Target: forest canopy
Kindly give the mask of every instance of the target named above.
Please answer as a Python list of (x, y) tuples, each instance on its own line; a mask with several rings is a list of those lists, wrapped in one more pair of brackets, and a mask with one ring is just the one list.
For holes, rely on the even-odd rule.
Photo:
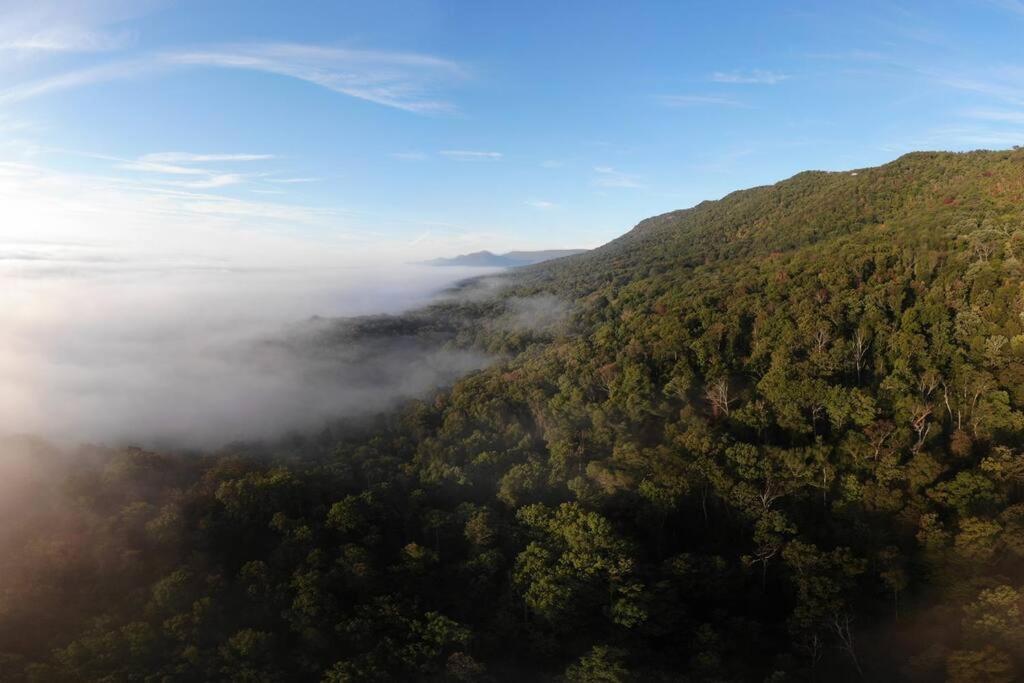
[(4, 441), (3, 530), (0, 539), (0, 681), (579, 681), (1020, 680), (1024, 667), (1024, 149), (1000, 152), (914, 153), (877, 168), (838, 173), (812, 172), (647, 220), (600, 249), (514, 271), (498, 283), (471, 283), (431, 307), (401, 316), (337, 322), (321, 343), (400, 336), (484, 354), (494, 362), (427, 396), (369, 420), (334, 421), (322, 430), (203, 453), (88, 447), (65, 453), (29, 437)]

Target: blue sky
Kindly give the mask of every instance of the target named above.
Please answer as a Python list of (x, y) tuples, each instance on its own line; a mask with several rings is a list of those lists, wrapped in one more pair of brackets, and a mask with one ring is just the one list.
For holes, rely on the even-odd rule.
[(946, 2), (333, 2), (0, 0), (0, 205), (0, 247), (59, 254), (85, 250), (96, 258), (158, 257), (171, 262), (214, 261), (316, 263), (417, 258), (475, 250), (598, 246), (644, 218), (808, 169), (842, 169), (878, 164), (914, 149), (1004, 148), (1024, 142), (1024, 0), (953, 0)]

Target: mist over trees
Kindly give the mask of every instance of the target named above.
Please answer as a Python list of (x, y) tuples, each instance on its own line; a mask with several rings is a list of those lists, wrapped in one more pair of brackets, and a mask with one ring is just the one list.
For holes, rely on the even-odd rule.
[(362, 267), (304, 268), (200, 267), (197, 263), (171, 266), (144, 261), (63, 261), (43, 252), (34, 260), (6, 265), (0, 253), (0, 369), (0, 434), (41, 433), (62, 444), (93, 442), (175, 448), (215, 448), (232, 441), (272, 438), (290, 430), (316, 430), (332, 419), (377, 413), (424, 394), (490, 362), (488, 352), (449, 345), (459, 326), (454, 319), (389, 321), (388, 316), (425, 306), (459, 280), (492, 270), (398, 266), (386, 269)]
[(15, 681), (388, 681), (686, 681), (891, 680), (1014, 681), (1024, 674), (1021, 622), (1024, 552), (1024, 150), (959, 154), (914, 154), (857, 174), (813, 172), (644, 221), (620, 239), (590, 253), (518, 271), (501, 287), (465, 292), (413, 313), (322, 328), (324, 349), (355, 339), (443, 339), (443, 349), (487, 355), (491, 363), (444, 388), (370, 419), (338, 419), (320, 430), (198, 454), (93, 447), (67, 454), (27, 438), (6, 444), (19, 496), (3, 498), (17, 522), (0, 535), (0, 679)]

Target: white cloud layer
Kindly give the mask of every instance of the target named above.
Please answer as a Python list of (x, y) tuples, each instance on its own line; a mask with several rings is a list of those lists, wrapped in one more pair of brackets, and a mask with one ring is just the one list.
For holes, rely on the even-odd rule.
[[(147, 169), (138, 178), (64, 173), (28, 163), (0, 162), (0, 206), (5, 207), (0, 242), (0, 415), (0, 434), (32, 432), (58, 439), (213, 447), (238, 438), (274, 437), (286, 430), (313, 428), (334, 417), (381, 409), (404, 397), (416, 396), (488, 361), (479, 355), (385, 343), (336, 345), (325, 350), (313, 342), (325, 331), (308, 317), (393, 312), (424, 303), (439, 288), (479, 271), (395, 265), (438, 249), (438, 239), (428, 235), (415, 246), (345, 228), (350, 219), (343, 211), (224, 196), (190, 185), (220, 185), (222, 175), (171, 173), (172, 182)], [(176, 153), (141, 157), (178, 161), (180, 168), (208, 172), (203, 164), (258, 163), (257, 155)]]
[[(311, 320), (310, 316), (353, 315), (398, 311), (425, 303), (436, 290), (473, 271), (430, 268), (231, 269), (172, 266), (136, 270), (129, 264), (90, 260), (90, 250), (72, 247), (39, 249), (30, 245), (19, 255), (7, 252), (8, 261), (0, 261), (0, 340), (0, 436), (26, 432), (65, 442), (139, 443), (147, 445), (216, 447), (236, 439), (277, 438), (292, 429), (319, 429), (327, 420), (385, 409), (399, 399), (421, 395), (488, 361), (486, 357), (398, 339), (329, 343), (331, 322)], [(45, 254), (50, 263), (32, 265), (32, 253)], [(67, 260), (55, 267), (61, 252)]]

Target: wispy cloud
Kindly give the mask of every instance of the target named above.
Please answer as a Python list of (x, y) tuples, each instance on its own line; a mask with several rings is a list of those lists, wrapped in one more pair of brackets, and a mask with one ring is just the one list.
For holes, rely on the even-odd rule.
[(38, 32), (31, 35), (0, 41), (0, 52), (42, 53), (53, 52), (98, 52), (119, 50), (131, 45), (135, 40), (135, 34), (127, 31), (115, 32), (105, 32), (91, 31), (76, 27), (63, 27)]
[(133, 31), (115, 27), (118, 23), (149, 12), (157, 4), (152, 0), (104, 0), (97, 2), (81, 2), (77, 0), (6, 0), (0, 4), (3, 16), (0, 22), (0, 69), (6, 64), (57, 53), (84, 53), (120, 50), (135, 44), (136, 36)]
[(251, 161), (258, 161), (274, 159), (276, 155), (268, 154), (249, 154), (245, 153), (239, 154), (201, 154), (181, 152), (163, 152), (146, 154), (139, 159), (145, 161), (173, 163), (195, 163), (218, 162)]
[(743, 103), (730, 97), (704, 95), (659, 95), (656, 99), (665, 106), (684, 108), (688, 107), (711, 106), (742, 107), (747, 106)]
[(245, 181), (246, 177), (242, 174), (228, 173), (221, 174), (211, 174), (201, 180), (189, 181), (173, 181), (166, 183), (169, 185), (193, 189), (210, 189), (221, 188), (239, 184)]
[(396, 152), (388, 155), (395, 159), (407, 161), (419, 161), (427, 159), (427, 155), (421, 152)]
[[(0, 204), (3, 208), (3, 228), (0, 232), (0, 257), (5, 244), (20, 242), (64, 244), (79, 243), (99, 250), (108, 258), (165, 262), (168, 258), (187, 263), (214, 261), (249, 267), (276, 267), (320, 265), (336, 268), (339, 264), (371, 261), (390, 262), (423, 256), (423, 250), (408, 251), (407, 239), (425, 229), (445, 232), (431, 248), (441, 254), (465, 247), (460, 240), (471, 239), (473, 248), (495, 243), (498, 233), (483, 233), (440, 222), (385, 213), (355, 211), (337, 206), (278, 200), (289, 185), (272, 185), (272, 181), (311, 182), (317, 179), (238, 172), (241, 166), (223, 161), (189, 161), (185, 159), (271, 157), (261, 154), (193, 153), (153, 153), (130, 159), (46, 147), (43, 152), (89, 158), (102, 163), (101, 169), (71, 173), (30, 162), (0, 159)], [(154, 158), (182, 159), (170, 168), (144, 168)], [(360, 244), (359, 259), (353, 260), (352, 244)], [(246, 168), (257, 159), (243, 161)]]
[(207, 50), (171, 53), (162, 56), (164, 61), (171, 64), (253, 70), (287, 76), (313, 83), (331, 90), (386, 106), (421, 113), (454, 111), (454, 105), (437, 97), (434, 91), (441, 85), (465, 78), (465, 70), (453, 61), (425, 54), (361, 50), (286, 43), (228, 46)]
[[(274, 155), (245, 153), (208, 153), (162, 152), (145, 154), (134, 160), (118, 163), (119, 169), (157, 175), (188, 176), (189, 180), (161, 180), (164, 185), (193, 189), (211, 189), (222, 188), (243, 183), (250, 176), (242, 173), (211, 169), (206, 164), (242, 163), (275, 159)], [(275, 182), (288, 182), (288, 178)]]
[(855, 48), (849, 50), (833, 52), (822, 52), (810, 53), (804, 56), (810, 59), (838, 61), (877, 62), (889, 59), (886, 54), (876, 51)]
[(286, 178), (267, 178), (268, 182), (284, 184), (298, 184), (320, 182), (322, 178), (312, 177), (290, 177)]
[(140, 250), (158, 257), (183, 253), (195, 256), (237, 257), (240, 261), (264, 259), (272, 254), (283, 259), (286, 252), (297, 257), (296, 248), (311, 256), (297, 236), (302, 228), (332, 226), (338, 217), (328, 210), (290, 204), (243, 200), (210, 192), (239, 180), (229, 173), (206, 176), (178, 176), (171, 180), (146, 175), (136, 178), (112, 177), (108, 174), (70, 174), (33, 165), (0, 162), (0, 201), (5, 207), (5, 240), (86, 241), (115, 250)]
[(616, 188), (639, 188), (644, 187), (635, 176), (624, 173), (610, 166), (596, 166), (593, 170), (597, 175), (593, 182), (599, 187)]
[(180, 68), (214, 68), (251, 70), (299, 79), (350, 96), (385, 106), (418, 113), (439, 113), (456, 111), (455, 105), (439, 97), (437, 91), (443, 87), (466, 78), (466, 71), (454, 62), (425, 54), (360, 50), (285, 43), (228, 46), (206, 50), (171, 52), (74, 71), (33, 82), (17, 85), (0, 92), (0, 104), (19, 102), (58, 91)]
[(982, 80), (970, 77), (941, 77), (937, 79), (940, 84), (953, 88), (972, 92), (993, 97), (1002, 100), (1012, 102), (1020, 102), (1024, 93), (1017, 87), (1010, 86), (1003, 82), (988, 80)]
[(153, 72), (157, 65), (148, 60), (136, 60), (108, 64), (69, 72), (40, 80), (13, 86), (0, 92), (0, 105), (12, 104), (52, 93), (110, 81), (131, 78)]
[(949, 125), (932, 128), (918, 137), (883, 146), (884, 151), (899, 153), (914, 150), (934, 150), (939, 149), (950, 150), (1003, 149), (1024, 144), (1024, 129), (1011, 129), (981, 125)]
[(1024, 1), (1020, 0), (987, 0), (989, 4), (1002, 9), (1024, 16)]
[(0, 133), (8, 134), (20, 131), (30, 130), (34, 127), (32, 123), (26, 121), (13, 119), (4, 116), (0, 113)]
[(1024, 68), (1017, 66), (1005, 66), (988, 69), (981, 73), (962, 72), (958, 73), (937, 72), (926, 70), (919, 71), (940, 85), (986, 96), (1011, 104), (1024, 106)]
[(946, 128), (938, 129), (932, 132), (931, 138), (945, 147), (952, 145), (960, 147), (980, 147), (998, 149), (1024, 144), (1024, 131), (1016, 131), (998, 130), (980, 127), (961, 127), (951, 126)]
[(474, 161), (499, 160), (503, 158), (503, 154), (499, 152), (491, 151), (457, 150), (443, 150), (439, 153), (445, 157), (455, 160), (464, 161)]
[(703, 173), (732, 173), (736, 171), (739, 162), (755, 153), (755, 149), (750, 147), (743, 147), (729, 149), (706, 157), (697, 161), (691, 165), (692, 168)]
[(733, 84), (753, 84), (774, 85), (791, 78), (789, 75), (777, 72), (757, 69), (749, 71), (716, 72), (711, 75), (710, 80), (720, 83)]
[(534, 208), (544, 210), (555, 208), (557, 206), (554, 202), (543, 200), (530, 199), (524, 203)]
[(968, 109), (961, 113), (964, 117), (978, 120), (1000, 122), (1011, 124), (1020, 124), (1024, 125), (1024, 110), (1014, 110), (982, 109)]
[(178, 175), (207, 175), (208, 171), (201, 169), (177, 165), (139, 160), (121, 163), (118, 167), (124, 170), (138, 171), (161, 174)]

